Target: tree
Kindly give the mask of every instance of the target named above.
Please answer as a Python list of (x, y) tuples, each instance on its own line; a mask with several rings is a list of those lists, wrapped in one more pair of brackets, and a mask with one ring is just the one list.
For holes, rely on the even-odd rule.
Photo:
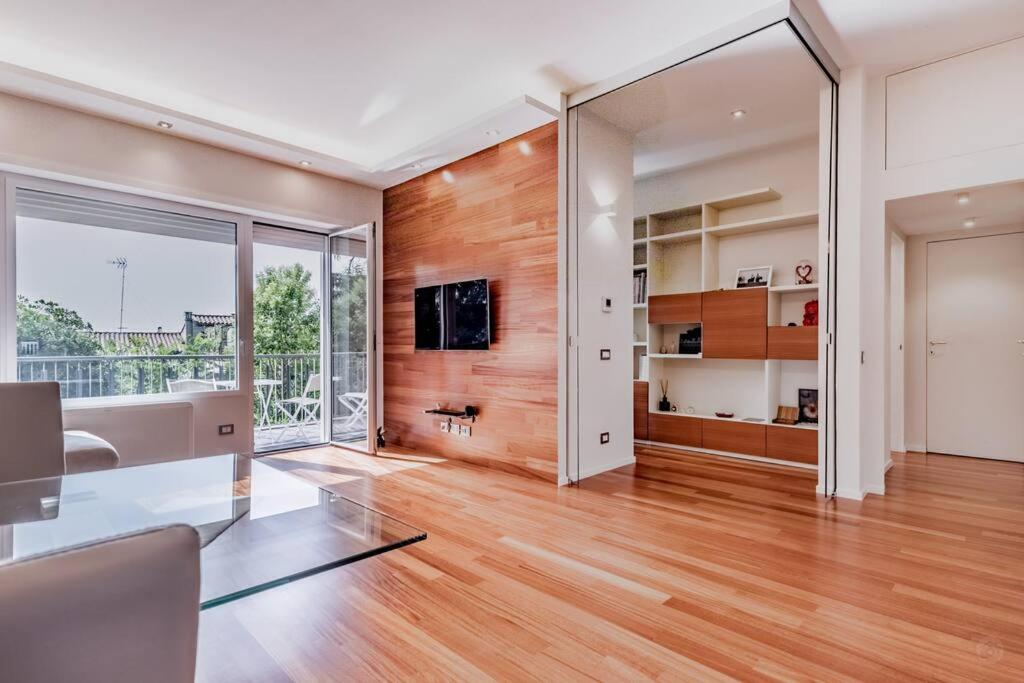
[(269, 266), (258, 274), (253, 301), (253, 318), (254, 352), (258, 354), (282, 354), (315, 353), (320, 349), (320, 303), (310, 283), (312, 276), (300, 263), (289, 266)]
[(20, 294), (17, 298), (16, 323), (17, 342), (34, 342), (38, 344), (37, 354), (51, 356), (89, 356), (98, 354), (101, 349), (100, 345), (92, 335), (92, 326), (84, 321), (77, 312), (63, 307), (55, 302), (41, 299), (32, 302)]
[(367, 295), (365, 258), (352, 256), (344, 268), (335, 270), (331, 277), (332, 299), (332, 319), (335, 323), (333, 330), (333, 351), (338, 352), (354, 352), (361, 353), (367, 351)]

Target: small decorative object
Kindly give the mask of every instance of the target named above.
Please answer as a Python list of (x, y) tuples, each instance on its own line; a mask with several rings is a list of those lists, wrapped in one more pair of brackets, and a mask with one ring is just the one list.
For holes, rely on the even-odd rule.
[(798, 325), (794, 322), (789, 322), (787, 326), (790, 327), (795, 327)]
[(799, 417), (798, 422), (818, 424), (818, 411), (817, 407), (818, 395), (818, 389), (802, 389), (798, 389)]
[(676, 352), (676, 347), (674, 343), (669, 345), (669, 353), (674, 355)]
[(702, 328), (698, 326), (679, 334), (679, 353), (686, 355), (696, 355), (701, 353), (701, 348)]
[(675, 413), (676, 411), (677, 413), (678, 409), (677, 405), (673, 404), (672, 404), (671, 408), (671, 412)]
[(642, 354), (639, 358), (639, 379), (643, 381), (649, 381), (649, 359), (646, 354)]
[(810, 261), (805, 259), (800, 261), (795, 267), (796, 281), (797, 284), (811, 284), (812, 280), (813, 266)]
[(818, 299), (813, 300), (809, 301), (805, 304), (804, 309), (803, 326), (818, 326)]
[(691, 415), (695, 413), (695, 410), (693, 406), (688, 406), (685, 410), (686, 413)]
[(792, 425), (797, 423), (798, 419), (798, 408), (790, 406), (778, 406), (777, 415), (772, 421), (773, 423), (778, 424)]
[(661, 345), (659, 352), (663, 355), (668, 353), (667, 347), (665, 345)]
[(773, 266), (762, 266), (750, 268), (741, 268), (737, 270), (736, 283), (736, 288), (770, 287)]
[(720, 418), (733, 418), (735, 413), (723, 411), (716, 411), (715, 415)]
[(670, 410), (671, 406), (667, 396), (668, 381), (662, 378), (659, 382), (662, 394), (658, 407), (660, 411), (666, 412)]

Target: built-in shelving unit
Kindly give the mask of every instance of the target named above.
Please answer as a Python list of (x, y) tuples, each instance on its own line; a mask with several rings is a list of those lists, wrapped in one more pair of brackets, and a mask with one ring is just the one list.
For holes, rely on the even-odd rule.
[[(818, 326), (803, 325), (804, 305), (819, 296), (819, 283), (798, 284), (794, 268), (802, 259), (817, 263), (819, 234), (818, 210), (781, 212), (782, 195), (769, 186), (637, 217), (634, 222), (634, 270), (646, 273), (647, 301), (634, 305), (634, 376), (638, 381), (634, 393), (634, 424), (643, 424), (648, 441), (720, 453), (769, 458), (809, 466), (817, 464), (817, 424), (776, 425), (771, 422), (779, 405), (798, 406), (797, 389), (818, 389), (818, 358), (822, 340)], [(766, 288), (736, 289), (736, 268), (773, 266), (773, 278)], [(657, 411), (661, 380), (668, 380), (668, 397), (676, 411)], [(679, 353), (684, 340), (691, 351), (698, 327), (702, 341), (700, 353)], [(719, 418), (714, 412), (735, 412), (733, 418)], [(637, 397), (648, 391), (646, 405)], [(646, 377), (640, 374), (645, 365), (649, 368)]]

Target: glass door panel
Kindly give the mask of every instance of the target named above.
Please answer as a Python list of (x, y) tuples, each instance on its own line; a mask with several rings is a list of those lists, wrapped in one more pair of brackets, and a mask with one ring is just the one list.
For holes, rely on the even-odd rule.
[(304, 231), (256, 224), (253, 229), (253, 250), (254, 450), (258, 453), (316, 445), (327, 441), (321, 397), (322, 375), (321, 333), (325, 236)]
[(373, 225), (365, 225), (331, 235), (330, 241), (330, 362), (331, 368), (330, 389), (330, 441), (368, 451), (373, 451), (374, 441), (371, 437), (375, 428), (373, 417), (373, 288), (370, 284), (373, 280), (372, 262), (367, 256), (373, 253)]

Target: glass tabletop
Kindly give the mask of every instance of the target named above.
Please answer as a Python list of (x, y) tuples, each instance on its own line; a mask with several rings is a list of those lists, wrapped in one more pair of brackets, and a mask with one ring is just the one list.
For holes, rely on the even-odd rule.
[(0, 565), (36, 555), (139, 530), (176, 523), (188, 524), (199, 531), (201, 546), (201, 605), (204, 609), (300, 578), (423, 540), (426, 533), (261, 462), (240, 455), (222, 455), (0, 485)]

